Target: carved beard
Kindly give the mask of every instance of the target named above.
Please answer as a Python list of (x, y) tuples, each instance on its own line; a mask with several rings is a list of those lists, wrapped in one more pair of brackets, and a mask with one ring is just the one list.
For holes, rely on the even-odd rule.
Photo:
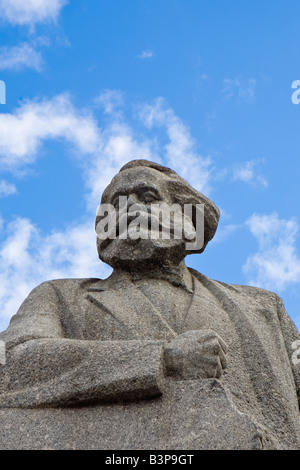
[(116, 239), (110, 241), (108, 245), (100, 250), (99, 255), (100, 259), (114, 268), (119, 267), (123, 269), (144, 269), (153, 268), (154, 266), (161, 267), (162, 265), (171, 263), (178, 265), (185, 256), (185, 244), (184, 240), (169, 239), (164, 239), (154, 240), (150, 238), (148, 239), (136, 239), (138, 240), (116, 238)]

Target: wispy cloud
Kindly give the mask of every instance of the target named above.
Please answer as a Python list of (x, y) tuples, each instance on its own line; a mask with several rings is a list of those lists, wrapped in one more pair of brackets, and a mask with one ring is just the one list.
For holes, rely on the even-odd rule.
[(239, 164), (234, 168), (233, 173), (233, 180), (237, 181), (241, 181), (247, 183), (257, 186), (266, 187), (268, 186), (268, 182), (264, 177), (259, 171), (257, 167), (261, 162), (261, 160), (251, 160), (246, 162)]
[(156, 56), (154, 52), (151, 50), (145, 50), (140, 54), (136, 56), (136, 57), (140, 59), (150, 59), (155, 57)]
[(17, 191), (16, 187), (14, 184), (8, 183), (8, 182), (4, 180), (0, 180), (0, 198), (3, 197), (5, 197), (16, 193)]
[(231, 79), (225, 78), (223, 81), (223, 88), (221, 89), (222, 99), (228, 101), (234, 98), (239, 101), (243, 101), (252, 102), (255, 97), (255, 90), (257, 83), (256, 79), (250, 78), (246, 80), (242, 80), (239, 78)]
[(68, 94), (62, 94), (50, 99), (46, 99), (39, 101), (28, 101), (23, 103), (12, 114), (6, 113), (0, 114), (0, 166), (4, 169), (12, 171), (35, 161), (39, 149), (44, 141), (63, 139), (73, 145), (75, 149), (83, 153), (89, 153), (93, 152), (97, 149), (99, 142), (99, 132), (97, 124), (93, 116), (81, 110), (75, 109)]
[(105, 114), (115, 114), (119, 109), (123, 107), (124, 103), (124, 99), (123, 94), (120, 90), (116, 90), (106, 89), (101, 92), (99, 96), (97, 96), (95, 100), (94, 99), (95, 104), (101, 106), (103, 109)]
[(25, 68), (29, 68), (37, 70), (35, 71), (40, 71), (42, 67), (43, 62), (41, 54), (34, 49), (32, 46), (25, 42), (19, 45), (11, 47), (7, 47), (5, 46), (0, 48), (0, 70), (10, 69), (11, 70), (19, 70)]
[(300, 259), (296, 248), (296, 244), (299, 227), (297, 222), (294, 218), (286, 219), (280, 219), (277, 213), (271, 214), (254, 214), (245, 222), (258, 243), (258, 251), (249, 256), (243, 268), (248, 278), (250, 284), (268, 289), (282, 291), (292, 285), (300, 282)]
[[(224, 78), (221, 83), (219, 92), (216, 95), (211, 109), (206, 114), (206, 128), (209, 133), (213, 132), (224, 107), (228, 105), (250, 105), (254, 103), (256, 98), (256, 94), (257, 80), (254, 78), (232, 78), (234, 79)], [(203, 73), (203, 80), (209, 78)], [(199, 79), (198, 83), (200, 83)]]
[(197, 152), (196, 143), (192, 137), (188, 128), (183, 122), (168, 105), (164, 99), (158, 98), (151, 104), (142, 105), (140, 108), (140, 117), (145, 125), (149, 128), (158, 127), (166, 130), (168, 141), (164, 146), (163, 159), (166, 164), (175, 170), (191, 184), (204, 193), (208, 194), (210, 190), (210, 183), (212, 167), (212, 161), (210, 157), (204, 157)]
[(14, 25), (27, 25), (32, 26), (36, 24), (51, 21), (56, 21), (61, 10), (68, 2), (68, 0), (0, 0), (0, 19), (8, 22)]
[[(77, 159), (83, 166), (85, 179), (94, 203), (96, 195), (101, 194), (109, 177), (130, 159), (141, 158), (159, 161), (175, 169), (194, 186), (207, 194), (210, 189), (211, 166), (212, 162), (210, 157), (203, 157), (197, 152), (196, 144), (187, 127), (163, 99), (159, 98), (151, 104), (140, 104), (138, 117), (144, 126), (145, 132), (136, 133), (135, 128), (122, 114), (113, 112), (123, 99), (120, 93), (106, 90), (97, 99), (104, 107), (104, 111), (111, 114), (111, 120), (101, 128), (92, 112), (75, 108), (69, 94), (61, 94), (51, 99), (35, 100), (23, 103), (12, 113), (0, 114), (0, 168), (13, 172), (21, 170), (34, 162), (42, 145), (49, 140), (62, 140), (70, 144)], [(158, 145), (156, 128), (160, 128), (164, 134), (163, 145)]]

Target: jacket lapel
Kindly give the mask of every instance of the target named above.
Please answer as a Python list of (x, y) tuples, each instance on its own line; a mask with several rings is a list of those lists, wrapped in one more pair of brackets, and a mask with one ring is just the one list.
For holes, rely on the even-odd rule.
[(141, 291), (128, 279), (121, 282), (110, 282), (108, 278), (107, 280), (99, 281), (91, 288), (87, 288), (87, 298), (112, 317), (130, 332), (130, 338), (135, 339), (171, 340), (177, 335), (160, 313)]
[(207, 296), (199, 280), (194, 276), (193, 277), (194, 291), (192, 301), (189, 309), (184, 320), (182, 325), (181, 332), (190, 330), (207, 329), (211, 329), (215, 322), (215, 312), (213, 306)]

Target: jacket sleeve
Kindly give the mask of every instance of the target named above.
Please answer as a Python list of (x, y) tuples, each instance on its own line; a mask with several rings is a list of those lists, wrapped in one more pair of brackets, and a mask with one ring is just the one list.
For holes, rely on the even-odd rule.
[(51, 338), (63, 338), (64, 334), (60, 319), (60, 307), (58, 295), (51, 283), (52, 282), (45, 282), (33, 289), (24, 301), (16, 314), (12, 317), (8, 329), (0, 334), (0, 340), (4, 341), (6, 346), (6, 351), (17, 345), (32, 339)]
[(145, 340), (113, 341), (82, 340), (65, 338), (63, 329), (60, 322), (60, 303), (56, 291), (50, 283), (44, 283), (33, 290), (12, 319), (8, 329), (0, 335), (0, 340), (4, 342), (6, 350), (6, 363), (0, 366), (0, 407), (29, 407), (54, 406), (69, 406), (77, 404), (99, 403), (125, 400), (134, 400), (155, 397), (162, 393), (163, 364), (162, 360), (163, 346), (162, 341)]
[[(300, 358), (300, 335), (294, 323), (286, 311), (282, 299), (277, 295), (277, 312), (279, 320), (281, 326), (281, 330), (284, 338), (285, 344), (292, 370), (297, 393), (298, 401), (300, 407), (300, 360), (297, 358)], [(298, 349), (298, 355), (296, 354)]]

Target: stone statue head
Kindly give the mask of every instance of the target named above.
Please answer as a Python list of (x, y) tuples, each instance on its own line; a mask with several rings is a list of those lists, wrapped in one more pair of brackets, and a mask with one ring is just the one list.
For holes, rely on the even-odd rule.
[[(104, 191), (99, 209), (112, 206), (115, 208), (116, 219), (111, 219), (112, 226), (115, 236), (110, 238), (102, 238), (97, 229), (105, 211), (97, 214), (96, 221), (97, 243), (98, 254), (100, 259), (113, 267), (132, 268), (149, 266), (171, 261), (179, 264), (187, 254), (203, 252), (207, 244), (213, 237), (216, 231), (220, 214), (218, 208), (207, 198), (195, 189), (174, 171), (162, 165), (146, 160), (134, 160), (124, 165)], [(151, 230), (150, 221), (156, 218), (152, 209), (164, 203), (169, 207), (181, 207), (186, 230), (182, 230), (181, 235), (174, 236), (155, 238), (147, 234)], [(187, 249), (187, 235), (191, 241), (191, 235), (187, 233), (192, 231), (196, 234), (197, 214), (196, 207), (202, 207), (202, 222), (203, 239), (201, 245), (191, 249)], [(147, 219), (146, 225), (140, 224), (140, 236), (134, 238), (121, 235), (119, 227), (126, 215), (126, 229), (133, 218), (139, 216), (139, 221)], [(175, 217), (171, 221), (172, 228), (176, 227)], [(121, 208), (120, 201), (126, 201), (126, 205)], [(190, 209), (187, 213), (182, 210), (186, 207)], [(144, 231), (145, 236), (141, 236)]]

